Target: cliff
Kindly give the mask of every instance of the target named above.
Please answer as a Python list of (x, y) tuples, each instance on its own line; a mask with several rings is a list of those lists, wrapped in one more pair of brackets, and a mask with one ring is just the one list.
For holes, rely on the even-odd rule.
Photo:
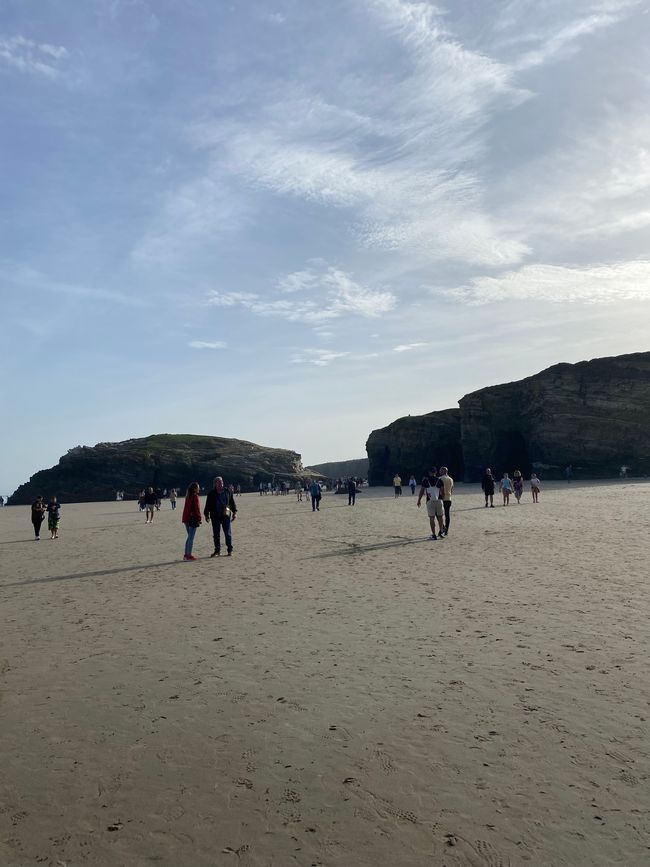
[(410, 416), (399, 419), (381, 429), (372, 432), (366, 444), (369, 462), (368, 479), (370, 485), (390, 485), (397, 471), (405, 484), (412, 472), (418, 482), (432, 466), (446, 465), (454, 477), (463, 478), (464, 468), (461, 445), (460, 414), (459, 409), (448, 409), (419, 416)]
[(650, 476), (650, 352), (597, 359), (573, 364), (561, 363), (520, 381), (484, 388), (466, 395), (459, 401), (459, 408), (399, 419), (386, 427), (372, 432), (367, 443), (369, 462), (368, 478), (371, 484), (387, 485), (398, 470), (404, 481), (412, 471), (417, 476), (431, 465), (448, 464), (452, 476), (472, 483), (481, 480), (485, 467), (491, 467), (495, 475), (520, 469), (527, 477), (534, 468), (543, 479), (563, 478), (565, 466), (572, 465), (575, 478), (609, 478), (618, 476), (623, 465), (632, 476)]
[(557, 364), (535, 375), (516, 382), (485, 388), (467, 395), (460, 400), (461, 435), (466, 481), (478, 481), (488, 465), (497, 473), (519, 469), (527, 476), (533, 468), (545, 479), (561, 478), (565, 467), (570, 464), (577, 478), (616, 477), (624, 464), (632, 475), (650, 475), (650, 352), (598, 359), (572, 364)]
[(142, 487), (177, 488), (183, 493), (190, 482), (197, 480), (202, 487), (211, 487), (214, 476), (222, 475), (227, 484), (241, 485), (243, 490), (249, 490), (274, 477), (291, 481), (301, 476), (303, 472), (300, 455), (293, 451), (271, 448), (240, 440), (206, 436), (161, 434), (117, 443), (100, 443), (93, 447), (77, 446), (64, 455), (55, 467), (37, 472), (10, 497), (10, 505), (31, 503), (37, 494), (42, 494), (47, 498), (55, 493), (62, 502), (83, 502), (115, 499), (116, 490), (124, 490), (127, 497), (134, 497)]
[(366, 479), (368, 472), (368, 458), (360, 458), (344, 461), (330, 462), (314, 465), (305, 469), (306, 474), (312, 472), (329, 479), (346, 478), (350, 477)]

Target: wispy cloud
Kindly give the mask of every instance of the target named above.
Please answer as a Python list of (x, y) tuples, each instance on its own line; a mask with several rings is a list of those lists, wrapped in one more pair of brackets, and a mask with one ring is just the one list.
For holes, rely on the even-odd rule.
[(0, 262), (2, 269), (0, 275), (0, 285), (4, 284), (35, 292), (43, 292), (85, 299), (138, 308), (150, 306), (148, 301), (135, 292), (131, 294), (117, 290), (82, 285), (53, 278), (32, 267), (4, 260)]
[(393, 347), (393, 351), (401, 353), (409, 351), (429, 345), (428, 343), (424, 342), (414, 342), (407, 344), (401, 344)]
[[(207, 303), (212, 306), (227, 307), (239, 306), (258, 316), (278, 316), (291, 321), (301, 321), (313, 324), (351, 314), (366, 317), (378, 317), (388, 312), (395, 306), (396, 298), (390, 291), (369, 289), (355, 281), (351, 275), (332, 266), (320, 272), (310, 269), (306, 271), (298, 272), (279, 278), (276, 285), (282, 294), (279, 298), (271, 293), (265, 297), (257, 293), (212, 291), (208, 294)], [(286, 283), (292, 286), (299, 282), (302, 290), (312, 290), (312, 297), (286, 298)], [(301, 274), (300, 278), (295, 280), (296, 273)]]
[(294, 355), (291, 359), (291, 363), (298, 364), (309, 364), (320, 367), (324, 367), (329, 365), (335, 360), (349, 356), (350, 352), (342, 352), (314, 349), (304, 349), (301, 353)]
[(61, 64), (69, 56), (66, 47), (45, 43), (37, 43), (20, 35), (10, 37), (0, 38), (0, 60), (9, 66), (22, 72), (38, 74), (51, 78), (56, 78), (61, 72)]
[(203, 341), (195, 340), (188, 343), (189, 348), (201, 350), (213, 350), (226, 349), (228, 346), (227, 342), (221, 341)]
[(590, 303), (611, 303), (629, 300), (650, 300), (650, 261), (640, 260), (603, 265), (599, 264), (580, 268), (550, 265), (533, 265), (495, 277), (483, 276), (476, 278), (467, 285), (451, 290), (450, 295), (468, 304), (478, 305), (510, 300), (532, 300), (559, 303), (585, 302)]

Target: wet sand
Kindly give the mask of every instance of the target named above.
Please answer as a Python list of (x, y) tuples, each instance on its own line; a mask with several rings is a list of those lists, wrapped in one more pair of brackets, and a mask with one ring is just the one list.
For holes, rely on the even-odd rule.
[(649, 623), (650, 483), (622, 482), (608, 485), (545, 484), (537, 506), (526, 492), (522, 504), (485, 510), (479, 486), (458, 486), (449, 539), (430, 542), (425, 509), (418, 511), (408, 489), (397, 502), (387, 488), (361, 493), (352, 509), (344, 496), (325, 495), (320, 514), (294, 497), (243, 495), (235, 528), (235, 557), (210, 559), (210, 531), (198, 529), (194, 563), (181, 562), (185, 531), (167, 502), (150, 527), (132, 502), (63, 505), (60, 540), (33, 542), (27, 507), (0, 509), (0, 769), (0, 865), (103, 865), (366, 867), (455, 867), (641, 865), (650, 863)]

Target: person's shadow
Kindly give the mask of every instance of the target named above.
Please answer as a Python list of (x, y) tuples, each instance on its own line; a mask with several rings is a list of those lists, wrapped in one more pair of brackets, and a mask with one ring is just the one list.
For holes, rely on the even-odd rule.
[(175, 565), (183, 561), (177, 560), (158, 563), (141, 564), (134, 566), (122, 567), (55, 576), (50, 576), (28, 579), (24, 581), (12, 582), (0, 585), (3, 588), (29, 585), (34, 584), (98, 577), (144, 570), (152, 568)]

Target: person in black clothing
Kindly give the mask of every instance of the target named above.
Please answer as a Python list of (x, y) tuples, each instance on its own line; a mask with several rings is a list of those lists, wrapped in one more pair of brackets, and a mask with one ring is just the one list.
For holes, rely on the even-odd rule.
[(144, 501), (146, 509), (146, 519), (145, 523), (149, 524), (153, 523), (155, 509), (157, 500), (157, 496), (152, 487), (148, 487), (144, 497)]
[(233, 550), (231, 524), (235, 520), (237, 509), (233, 493), (225, 488), (223, 478), (219, 476), (214, 479), (214, 487), (207, 495), (204, 511), (204, 515), (207, 522), (212, 522), (214, 545), (214, 551), (210, 557), (220, 556), (221, 542), (221, 529), (223, 529), (228, 556), (232, 555)]
[(38, 495), (33, 503), (31, 507), (31, 520), (34, 528), (35, 540), (40, 540), (40, 529), (43, 522), (46, 510), (42, 495)]
[(347, 482), (348, 498), (348, 505), (355, 505), (356, 499), (356, 493), (357, 491), (356, 486), (356, 482), (354, 478), (349, 478)]
[(485, 507), (488, 508), (488, 498), (490, 501), (490, 506), (494, 508), (493, 500), (495, 489), (495, 482), (490, 468), (487, 468), (481, 484), (485, 497)]

